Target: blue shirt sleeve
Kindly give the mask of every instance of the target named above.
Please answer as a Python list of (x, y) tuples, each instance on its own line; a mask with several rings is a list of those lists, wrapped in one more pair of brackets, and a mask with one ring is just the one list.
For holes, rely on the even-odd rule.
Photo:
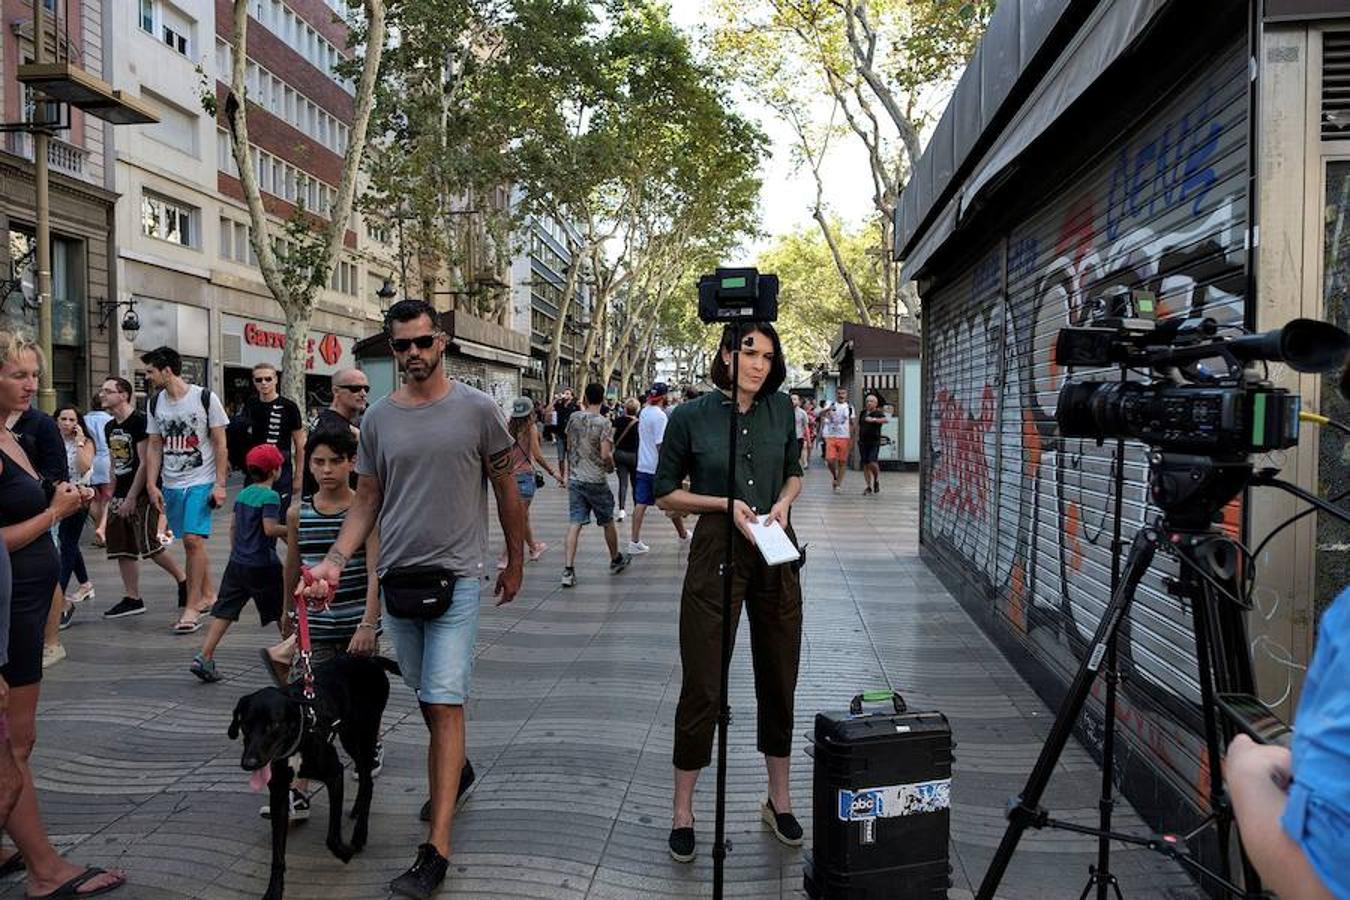
[(1345, 590), (1322, 616), (1318, 639), (1305, 682), (1294, 724), (1295, 732), (1292, 755), (1294, 781), (1281, 823), (1286, 833), (1301, 848), (1324, 883), (1336, 897), (1350, 897), (1350, 598), (1350, 589)]

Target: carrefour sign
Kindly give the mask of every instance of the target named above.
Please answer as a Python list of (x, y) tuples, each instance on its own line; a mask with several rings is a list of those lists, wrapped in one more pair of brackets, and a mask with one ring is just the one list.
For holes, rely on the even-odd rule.
[[(287, 338), (285, 326), (281, 324), (227, 315), (223, 317), (223, 330), (226, 336), (225, 363), (249, 366), (266, 363), (279, 367)], [(353, 348), (356, 338), (328, 332), (311, 331), (306, 344), (305, 369), (308, 374), (330, 375), (340, 369), (354, 366)], [(237, 339), (237, 353), (232, 346), (231, 336)]]

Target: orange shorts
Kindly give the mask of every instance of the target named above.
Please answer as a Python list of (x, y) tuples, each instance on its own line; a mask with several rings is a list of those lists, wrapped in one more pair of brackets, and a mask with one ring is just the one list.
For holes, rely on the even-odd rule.
[(850, 444), (851, 442), (849, 438), (826, 438), (825, 457), (827, 461), (834, 461), (847, 463), (849, 456)]

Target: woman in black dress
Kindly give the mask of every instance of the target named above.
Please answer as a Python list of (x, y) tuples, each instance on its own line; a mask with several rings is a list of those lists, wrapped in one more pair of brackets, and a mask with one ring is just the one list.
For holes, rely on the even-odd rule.
[[(12, 575), (8, 660), (0, 669), (0, 676), (8, 686), (7, 722), (13, 754), (23, 777), (23, 788), (4, 828), (22, 854), (27, 871), (26, 893), (28, 897), (79, 896), (104, 892), (125, 883), (124, 872), (79, 867), (64, 860), (52, 846), (40, 818), (36, 793), (28, 763), (35, 741), (35, 719), (42, 669), (43, 632), (60, 570), (59, 554), (50, 530), (67, 516), (84, 514), (85, 499), (76, 485), (44, 482), (9, 428), (2, 428), (0, 434), (0, 534), (10, 555)], [(28, 409), (36, 394), (41, 358), (36, 344), (11, 332), (0, 331), (0, 423)]]

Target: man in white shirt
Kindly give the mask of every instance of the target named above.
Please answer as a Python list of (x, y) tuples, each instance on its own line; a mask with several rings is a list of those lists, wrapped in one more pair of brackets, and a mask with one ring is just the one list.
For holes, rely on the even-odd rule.
[(827, 466), (833, 476), (833, 488), (836, 493), (840, 490), (847, 469), (851, 445), (856, 429), (857, 415), (848, 400), (848, 391), (842, 387), (837, 390), (837, 400), (821, 413), (822, 433), (825, 442)]
[[(634, 493), (635, 508), (632, 520), (631, 537), (627, 552), (631, 555), (647, 553), (651, 548), (640, 540), (642, 524), (648, 507), (655, 504), (654, 481), (660, 450), (667, 422), (666, 406), (668, 401), (668, 386), (662, 382), (655, 382), (647, 393), (647, 404), (638, 416), (639, 448)], [(682, 517), (671, 517), (681, 542), (688, 542), (689, 535), (684, 525)]]
[(149, 399), (147, 414), (146, 490), (152, 504), (165, 515), (171, 533), (182, 538), (186, 556), (187, 588), (186, 606), (173, 630), (183, 635), (200, 629), (200, 616), (210, 608), (215, 599), (210, 580), (206, 540), (210, 536), (212, 511), (226, 502), (225, 484), (228, 468), (225, 428), (229, 421), (219, 397), (201, 387), (188, 384), (181, 376), (181, 358), (176, 349), (161, 347), (142, 355), (148, 386), (159, 391)]

